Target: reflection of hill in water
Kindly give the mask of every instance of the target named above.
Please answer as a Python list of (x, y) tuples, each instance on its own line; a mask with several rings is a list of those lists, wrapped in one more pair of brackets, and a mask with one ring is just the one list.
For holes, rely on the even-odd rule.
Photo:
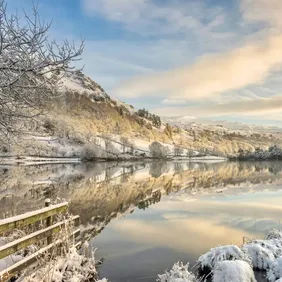
[(128, 212), (132, 212), (136, 206), (144, 209), (150, 205), (159, 201), (162, 195), (185, 189), (185, 193), (192, 194), (212, 191), (211, 187), (220, 188), (220, 187), (244, 185), (250, 187), (254, 184), (277, 183), (282, 183), (282, 163), (277, 162), (245, 163), (219, 163), (215, 164), (199, 163), (170, 162), (166, 163), (161, 162), (145, 163), (113, 163), (84, 164), (76, 165), (51, 165), (32, 167), (16, 167), (0, 169), (0, 191), (1, 195), (0, 206), (0, 212), (1, 218), (7, 211), (11, 214), (16, 214), (42, 206), (45, 197), (51, 197), (53, 201), (57, 199), (70, 201), (70, 209), (72, 213), (79, 214), (83, 225), (96, 225), (100, 223), (104, 225), (113, 218)]

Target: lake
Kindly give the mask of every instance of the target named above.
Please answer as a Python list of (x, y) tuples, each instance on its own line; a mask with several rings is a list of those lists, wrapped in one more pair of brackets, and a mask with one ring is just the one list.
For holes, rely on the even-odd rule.
[(158, 274), (169, 268), (177, 261), (189, 262), (192, 267), (199, 256), (215, 246), (227, 244), (242, 244), (244, 238), (263, 237), (271, 228), (281, 228), (282, 200), (282, 162), (230, 162), (208, 163), (170, 162), (155, 162), (147, 163), (139, 162), (105, 163), (93, 163), (10, 167), (0, 166), (0, 214), (1, 218), (26, 212), (43, 206), (45, 198), (51, 198), (53, 203), (65, 200), (70, 201), (70, 212), (80, 215), (83, 235), (90, 239), (91, 244), (97, 249), (96, 259), (104, 258), (104, 262), (100, 268), (101, 277), (107, 277), (111, 282), (142, 281), (155, 281)]

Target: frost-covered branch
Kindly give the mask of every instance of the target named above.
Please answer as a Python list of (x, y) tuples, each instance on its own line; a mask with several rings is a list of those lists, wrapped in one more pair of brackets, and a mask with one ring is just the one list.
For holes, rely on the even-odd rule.
[(8, 15), (7, 9), (5, 1), (1, 1), (0, 4), (0, 121), (0, 138), (6, 142), (17, 133), (21, 131), (23, 125), (23, 121), (30, 119), (42, 113), (44, 106), (55, 96), (56, 90), (56, 85), (59, 80), (65, 73), (74, 71), (74, 67), (70, 64), (80, 58), (84, 45), (83, 40), (77, 48), (74, 43), (70, 43), (66, 41), (59, 45), (56, 41), (49, 41), (48, 33), (51, 23), (45, 23), (41, 21), (36, 7), (33, 8), (33, 12), (31, 16), (24, 12), (24, 16), (22, 20), (16, 15)]

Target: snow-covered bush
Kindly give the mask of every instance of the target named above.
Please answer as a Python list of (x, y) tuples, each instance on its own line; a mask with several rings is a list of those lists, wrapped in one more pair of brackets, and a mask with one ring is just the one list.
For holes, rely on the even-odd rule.
[(271, 251), (275, 257), (278, 257), (282, 255), (282, 240), (280, 239), (271, 239), (269, 240), (254, 240), (253, 243), (259, 244), (263, 247)]
[(253, 269), (251, 267), (247, 262), (239, 260), (235, 260), (237, 261), (223, 261), (218, 263), (213, 273), (213, 282), (256, 282), (254, 275)]
[(275, 239), (282, 240), (282, 231), (277, 229), (274, 229), (270, 231), (269, 232), (266, 236), (265, 238), (266, 240)]
[(176, 262), (178, 263), (175, 263), (170, 271), (166, 271), (164, 274), (158, 275), (158, 277), (157, 281), (164, 282), (195, 282), (197, 281), (195, 275), (190, 272), (189, 273), (188, 267), (189, 269), (189, 264), (184, 264), (180, 262)]
[(254, 240), (252, 241), (248, 244), (243, 246), (243, 248), (249, 255), (251, 257), (253, 266), (258, 269), (267, 270), (276, 258), (282, 255), (282, 240), (277, 238), (281, 237), (281, 233), (276, 230), (272, 230), (266, 237), (266, 238), (270, 238), (272, 239), (262, 240)]
[(95, 281), (106, 282), (107, 279), (99, 280), (97, 276), (97, 272), (95, 266), (95, 261), (93, 256), (89, 258), (81, 254), (80, 255), (74, 246), (72, 246), (66, 255), (57, 258), (48, 263), (44, 267), (27, 277), (23, 278), (22, 282), (39, 282), (44, 281), (49, 282), (84, 282)]
[(277, 281), (275, 280), (281, 278), (282, 278), (282, 257), (280, 257), (273, 261), (269, 268), (268, 272), (267, 273), (267, 279), (271, 282)]
[(244, 250), (248, 253), (251, 258), (253, 266), (258, 269), (263, 270), (264, 270), (268, 269), (270, 265), (275, 259), (274, 255), (272, 251), (264, 247), (259, 244), (254, 243), (250, 243), (250, 244), (244, 246)]
[(246, 252), (242, 250), (237, 246), (233, 245), (228, 245), (226, 246), (221, 246), (211, 249), (210, 251), (203, 255), (198, 259), (199, 267), (199, 271), (201, 272), (208, 273), (212, 270), (216, 268), (214, 267), (220, 262), (228, 260), (241, 260), (246, 262), (250, 264), (251, 266), (251, 262), (250, 258)]

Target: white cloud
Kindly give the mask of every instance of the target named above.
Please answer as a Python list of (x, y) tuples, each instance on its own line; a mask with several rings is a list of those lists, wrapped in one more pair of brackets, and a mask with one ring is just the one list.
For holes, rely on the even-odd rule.
[(202, 57), (193, 65), (161, 73), (148, 76), (138, 77), (122, 84), (116, 90), (116, 94), (123, 97), (136, 97), (155, 93), (161, 96), (168, 92), (168, 99), (188, 99), (193, 100), (219, 94), (226, 91), (241, 88), (253, 84), (262, 83), (272, 71), (274, 71), (282, 64), (282, 36), (270, 36), (266, 41), (248, 44), (243, 47), (224, 54)]
[(156, 0), (82, 0), (82, 4), (85, 11), (88, 15), (98, 14), (109, 20), (118, 22), (124, 25), (125, 28), (131, 31), (143, 33), (147, 36), (149, 34), (161, 35), (162, 34), (168, 34), (172, 36), (179, 33), (185, 34), (192, 33), (203, 36), (203, 35), (207, 36), (212, 35), (221, 39), (232, 36), (232, 33), (226, 32), (217, 33), (213, 31), (224, 24), (225, 16), (222, 9), (218, 7), (208, 7), (204, 2), (195, 0), (187, 1), (172, 1), (159, 5)]
[(250, 100), (246, 101), (240, 101), (223, 104), (202, 105), (195, 107), (170, 107), (155, 109), (154, 112), (160, 115), (165, 116), (171, 116), (192, 115), (198, 117), (210, 116), (225, 115), (233, 114), (248, 115), (258, 115), (256, 116), (264, 115), (267, 113), (282, 113), (282, 96), (277, 96), (267, 99), (263, 98)]

